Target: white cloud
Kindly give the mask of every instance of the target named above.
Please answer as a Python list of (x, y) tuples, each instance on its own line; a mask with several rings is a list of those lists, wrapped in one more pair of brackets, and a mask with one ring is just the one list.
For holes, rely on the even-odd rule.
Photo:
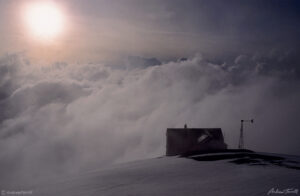
[[(49, 67), (43, 68), (28, 64), (21, 64), (23, 57), (3, 57), (0, 65), (7, 82), (15, 85), (1, 85), (1, 92), (7, 92), (8, 96), (0, 102), (1, 111), (0, 144), (0, 160), (1, 184), (21, 181), (26, 179), (37, 180), (56, 175), (82, 170), (96, 168), (115, 162), (163, 155), (165, 148), (165, 130), (169, 127), (183, 127), (185, 122), (190, 127), (222, 127), (229, 147), (236, 147), (239, 129), (239, 122), (241, 118), (255, 118), (255, 123), (246, 128), (246, 146), (256, 150), (300, 154), (299, 149), (297, 126), (297, 116), (299, 116), (299, 80), (283, 80), (276, 76), (259, 75), (253, 66), (244, 73), (243, 68), (237, 72), (229, 72), (229, 68), (204, 60), (199, 56), (180, 62), (169, 62), (159, 66), (141, 67), (137, 66), (133, 69), (115, 69), (105, 65), (91, 64), (83, 65), (58, 63)], [(10, 74), (13, 66), (17, 74)]]

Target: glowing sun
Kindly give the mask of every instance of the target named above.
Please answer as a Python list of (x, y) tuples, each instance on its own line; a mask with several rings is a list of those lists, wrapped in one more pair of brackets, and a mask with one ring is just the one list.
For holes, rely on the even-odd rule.
[(45, 40), (52, 39), (59, 35), (63, 30), (64, 24), (64, 19), (62, 11), (61, 11), (57, 5), (51, 2), (47, 2), (43, 1), (41, 2), (37, 2), (29, 4), (27, 6), (25, 10), (25, 19), (26, 25), (29, 29), (29, 33), (36, 38), (37, 38)]

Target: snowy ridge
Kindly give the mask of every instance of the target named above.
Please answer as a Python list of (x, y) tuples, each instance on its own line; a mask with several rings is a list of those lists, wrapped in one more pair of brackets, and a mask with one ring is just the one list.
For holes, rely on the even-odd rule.
[(288, 189), (300, 189), (300, 158), (296, 156), (279, 155), (270, 153), (238, 152), (228, 152), (193, 155), (186, 157), (163, 157), (114, 165), (108, 168), (90, 172), (79, 175), (66, 179), (62, 179), (50, 184), (45, 184), (33, 188), (36, 195), (86, 196), (109, 196), (132, 195), (141, 196), (165, 196), (170, 195), (174, 196), (221, 195), (267, 195), (272, 188), (281, 190)]

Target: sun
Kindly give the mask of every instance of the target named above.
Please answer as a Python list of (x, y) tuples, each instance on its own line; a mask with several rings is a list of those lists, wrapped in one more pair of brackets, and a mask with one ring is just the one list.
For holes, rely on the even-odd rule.
[(55, 3), (51, 2), (40, 1), (42, 2), (37, 2), (29, 4), (26, 6), (24, 18), (25, 18), (25, 22), (30, 34), (34, 37), (38, 39), (44, 40), (48, 40), (52, 39), (56, 37), (61, 33), (62, 33), (64, 26), (64, 19), (62, 11), (59, 8)]

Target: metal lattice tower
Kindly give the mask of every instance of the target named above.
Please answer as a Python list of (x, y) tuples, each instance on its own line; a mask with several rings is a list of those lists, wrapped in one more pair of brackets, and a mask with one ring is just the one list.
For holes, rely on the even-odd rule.
[(244, 149), (244, 143), (243, 128), (243, 123), (246, 122), (252, 123), (255, 121), (252, 119), (250, 120), (241, 120), (241, 121), (240, 136), (238, 148), (240, 149)]

